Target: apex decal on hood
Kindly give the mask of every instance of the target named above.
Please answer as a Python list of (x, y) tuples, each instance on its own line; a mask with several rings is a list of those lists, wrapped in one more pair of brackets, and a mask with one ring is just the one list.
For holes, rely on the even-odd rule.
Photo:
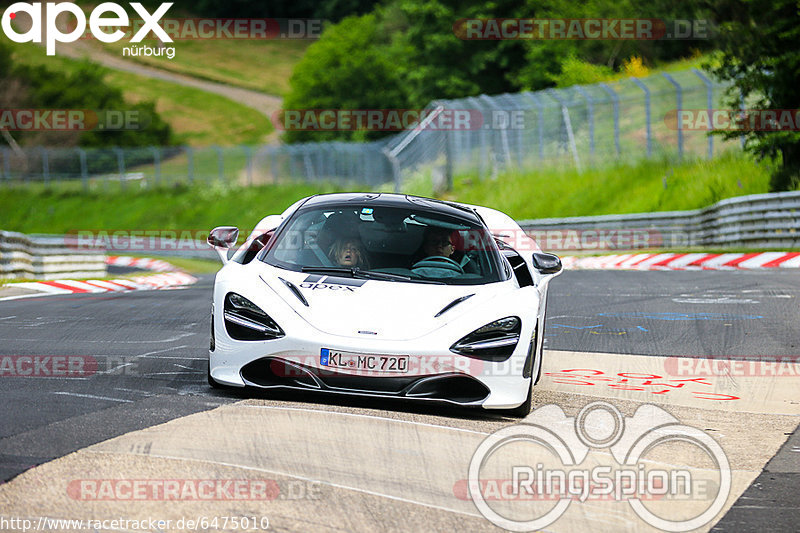
[(315, 290), (323, 289), (334, 290), (341, 290), (354, 292), (356, 288), (361, 287), (368, 280), (361, 280), (314, 274), (307, 277), (299, 286), (301, 288)]

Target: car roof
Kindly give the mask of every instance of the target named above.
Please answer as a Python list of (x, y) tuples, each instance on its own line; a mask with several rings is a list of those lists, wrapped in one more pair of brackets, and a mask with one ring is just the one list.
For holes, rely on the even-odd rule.
[(454, 203), (440, 200), (416, 196), (393, 193), (330, 193), (310, 196), (298, 209), (326, 207), (341, 207), (353, 203), (361, 203), (373, 206), (408, 208), (445, 214), (456, 217), (467, 218), (479, 224), (483, 223), (474, 209)]

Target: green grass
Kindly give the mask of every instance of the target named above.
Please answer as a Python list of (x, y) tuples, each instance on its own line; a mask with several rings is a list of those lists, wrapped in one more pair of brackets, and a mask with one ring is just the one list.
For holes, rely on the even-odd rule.
[(332, 192), (335, 188), (302, 184), (292, 185), (276, 185), (246, 188), (231, 187), (215, 183), (210, 185), (202, 184), (191, 187), (164, 188), (141, 191), (136, 193), (114, 190), (85, 193), (50, 191), (25, 187), (0, 188), (0, 229), (32, 233), (62, 234), (79, 230), (139, 230), (206, 231), (218, 225), (236, 225), (245, 233), (266, 215), (279, 213), (300, 198), (319, 192)]
[(219, 260), (214, 261), (191, 258), (175, 257), (169, 256), (171, 257), (164, 257), (163, 259), (174, 266), (190, 274), (202, 274), (215, 273), (221, 268), (222, 264)]
[(478, 180), (474, 177), (462, 176), (455, 179), (453, 191), (445, 196), (459, 201), (497, 208), (517, 219), (546, 218), (696, 209), (707, 206), (729, 197), (768, 192), (771, 164), (755, 161), (740, 152), (731, 151), (711, 161), (696, 160), (679, 163), (664, 161), (645, 161), (635, 164), (621, 164), (578, 172), (574, 169), (544, 170), (522, 174), (512, 173), (501, 175), (495, 180)]
[[(158, 113), (172, 126), (177, 143), (196, 146), (250, 144), (262, 142), (274, 129), (269, 119), (247, 106), (218, 95), (160, 80), (140, 76), (125, 72), (109, 70), (106, 78), (109, 83), (120, 88), (127, 100), (133, 103), (141, 101), (155, 101)], [(43, 48), (33, 44), (16, 44), (6, 40), (14, 49), (13, 61), (20, 63), (45, 66), (53, 71), (72, 72), (80, 62), (59, 55), (47, 57)]]
[[(734, 196), (768, 192), (770, 164), (756, 162), (740, 152), (730, 152), (712, 161), (698, 160), (676, 163), (652, 161), (587, 170), (583, 174), (571, 169), (540, 171), (522, 174), (512, 173), (501, 175), (495, 180), (478, 180), (473, 176), (457, 176), (452, 190), (445, 198), (497, 208), (517, 219), (559, 217), (697, 209)], [(0, 187), (0, 228), (12, 231), (59, 234), (79, 230), (207, 230), (218, 225), (236, 225), (245, 232), (267, 214), (279, 213), (298, 199), (312, 194), (337, 190), (335, 186), (314, 184), (270, 185), (249, 187), (213, 182), (187, 186), (121, 190), (113, 187), (89, 191), (38, 187)], [(364, 190), (356, 186), (339, 190)], [(408, 191), (415, 193), (427, 193), (421, 190)]]

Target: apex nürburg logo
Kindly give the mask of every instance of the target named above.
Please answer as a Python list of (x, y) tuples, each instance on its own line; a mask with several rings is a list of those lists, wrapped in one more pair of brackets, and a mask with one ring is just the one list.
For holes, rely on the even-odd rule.
[[(12, 41), (18, 43), (34, 42), (41, 44), (45, 35), (47, 55), (55, 55), (56, 43), (68, 43), (76, 41), (84, 35), (87, 25), (86, 15), (80, 7), (70, 2), (47, 3), (46, 14), (43, 15), (43, 4), (18, 2), (11, 5), (3, 12), (1, 25), (4, 33)], [(103, 43), (114, 43), (123, 38), (125, 34), (122, 30), (106, 31), (111, 29), (130, 26), (130, 20), (125, 10), (121, 5), (111, 2), (106, 2), (97, 6), (91, 13), (88, 20), (88, 26), (93, 36)], [(142, 19), (143, 23), (131, 40), (132, 44), (140, 42), (152, 31), (161, 42), (168, 43), (174, 42), (158, 23), (173, 4), (164, 2), (152, 14), (139, 3), (129, 3)], [(78, 23), (65, 34), (56, 24), (57, 17), (63, 13), (71, 14)], [(30, 28), (21, 34), (11, 25), (19, 13), (27, 13), (32, 21)], [(43, 17), (45, 20), (43, 33)]]

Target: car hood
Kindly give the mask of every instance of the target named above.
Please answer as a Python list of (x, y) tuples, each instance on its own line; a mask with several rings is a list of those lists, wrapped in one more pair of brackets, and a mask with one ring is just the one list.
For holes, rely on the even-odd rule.
[[(316, 329), (331, 334), (350, 337), (392, 340), (408, 340), (428, 334), (475, 308), (486, 305), (487, 301), (513, 288), (507, 283), (500, 282), (487, 285), (441, 285), (360, 279), (293, 272), (266, 265), (260, 277), (298, 314)], [(291, 282), (307, 302), (307, 307), (281, 279)], [(452, 307), (438, 317), (435, 316), (455, 300), (469, 295), (473, 295)]]

